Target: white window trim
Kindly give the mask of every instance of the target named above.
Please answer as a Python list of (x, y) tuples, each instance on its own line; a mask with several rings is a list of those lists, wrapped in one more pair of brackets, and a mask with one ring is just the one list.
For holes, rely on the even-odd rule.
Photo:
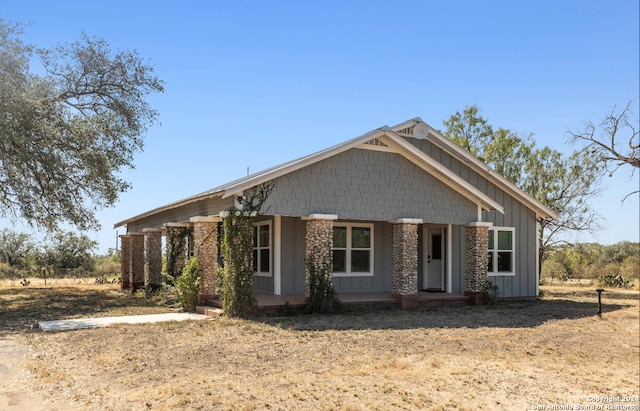
[(269, 249), (269, 267), (268, 272), (264, 272), (258, 271), (254, 272), (254, 275), (260, 277), (272, 277), (273, 269), (273, 230), (272, 223), (269, 219), (264, 221), (260, 221), (253, 224), (254, 227), (257, 227), (258, 231), (258, 236), (257, 241), (259, 242), (259, 231), (260, 227), (265, 225), (269, 227), (269, 247), (260, 247), (260, 244), (258, 244), (257, 251), (258, 249), (258, 261), (254, 262), (257, 268), (259, 264), (260, 250), (263, 249)]
[[(516, 258), (516, 244), (515, 227), (498, 227), (494, 226), (489, 228), (489, 233), (494, 236), (494, 249), (487, 250), (490, 252), (493, 252), (493, 266), (494, 270), (497, 270), (498, 264), (498, 251), (512, 251), (512, 272), (487, 271), (487, 276), (491, 277), (506, 276), (515, 276)], [(498, 241), (497, 232), (499, 231), (510, 231), (512, 234), (512, 250), (498, 250)]]
[[(334, 277), (370, 277), (374, 275), (374, 224), (370, 223), (334, 223), (333, 227), (347, 227), (347, 248), (336, 248), (332, 247), (332, 251), (336, 249), (341, 250), (346, 250), (346, 257), (345, 266), (348, 271), (346, 272), (334, 272), (332, 273)], [(369, 253), (370, 260), (369, 264), (370, 270), (369, 272), (357, 272), (353, 273), (350, 271), (351, 267), (351, 236), (353, 226), (357, 228), (361, 227), (370, 229), (370, 242)]]

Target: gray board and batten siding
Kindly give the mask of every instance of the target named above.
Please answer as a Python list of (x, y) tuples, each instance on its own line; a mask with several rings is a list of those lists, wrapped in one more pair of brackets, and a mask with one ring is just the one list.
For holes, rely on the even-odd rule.
[[(374, 222), (374, 253), (373, 276), (333, 277), (335, 291), (339, 293), (362, 292), (391, 292), (392, 252), (391, 248), (392, 224), (384, 222)], [(283, 217), (281, 221), (282, 245), (281, 272), (282, 294), (303, 294), (305, 290), (305, 238), (306, 222), (297, 217)], [(267, 280), (272, 278), (262, 278), (258, 280), (262, 286), (255, 288), (261, 291), (272, 292), (274, 288), (268, 288)]]
[[(491, 276), (490, 280), (499, 287), (501, 297), (536, 297), (537, 285), (537, 230), (536, 213), (495, 185), (429, 141), (414, 139), (407, 139), (415, 146), (471, 184), (504, 207), (504, 214), (494, 211), (482, 211), (482, 221), (492, 222), (495, 227), (516, 227), (514, 236), (515, 246), (514, 254), (515, 275), (509, 276)], [(455, 286), (455, 274), (464, 272), (464, 226), (457, 226), (453, 225), (453, 249), (452, 270), (454, 277), (453, 293), (463, 292), (464, 282), (459, 283), (459, 288)]]

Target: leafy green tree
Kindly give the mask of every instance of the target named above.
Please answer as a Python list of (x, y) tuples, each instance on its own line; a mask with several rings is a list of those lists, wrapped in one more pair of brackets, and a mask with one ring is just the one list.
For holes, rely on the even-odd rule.
[[(582, 130), (568, 131), (572, 142), (583, 144), (583, 152), (589, 156), (595, 156), (607, 174), (611, 177), (621, 166), (632, 166), (631, 175), (640, 167), (640, 132), (637, 128), (638, 120), (632, 120), (631, 103), (630, 101), (621, 112), (617, 112), (615, 105), (610, 114), (598, 125), (588, 121)], [(627, 198), (640, 192), (640, 190), (635, 190), (624, 197), (623, 201)]]
[(35, 250), (35, 244), (27, 233), (19, 233), (7, 228), (0, 230), (0, 262), (5, 263), (11, 266), (25, 267), (29, 259), (32, 257)]
[(603, 258), (605, 258), (607, 262), (618, 263), (622, 263), (630, 257), (640, 257), (640, 243), (636, 243), (628, 241), (622, 241), (605, 247), (604, 254)]
[(539, 257), (541, 261), (548, 248), (556, 244), (566, 243), (568, 238), (577, 233), (584, 232), (592, 233), (602, 229), (601, 218), (591, 205), (593, 198), (598, 195), (601, 190), (599, 184), (599, 168), (593, 157), (583, 157), (579, 152), (574, 152), (568, 156), (547, 147), (532, 151), (525, 169), (525, 176), (521, 182), (516, 184), (543, 204), (558, 213), (558, 220), (540, 220), (540, 232)]
[(479, 115), (479, 109), (475, 106), (465, 107), (463, 113), (457, 112), (444, 122), (446, 128), (442, 134), (490, 166), (509, 180), (542, 203), (559, 214), (559, 220), (540, 220), (539, 260), (540, 264), (549, 247), (566, 241), (566, 236), (576, 232), (591, 232), (601, 229), (599, 217), (588, 202), (599, 192), (598, 180), (599, 168), (595, 157), (576, 152), (566, 156), (556, 150), (547, 147), (537, 148), (531, 136), (521, 137), (509, 130), (500, 128), (495, 131), (488, 121)]
[(603, 245), (596, 243), (587, 243), (565, 244), (551, 247), (550, 251), (545, 257), (543, 274), (553, 279), (557, 278), (563, 281), (570, 278), (597, 279), (603, 276), (609, 276), (616, 281), (623, 281), (632, 280), (640, 277), (640, 243), (634, 243), (626, 241), (610, 245)]
[(195, 311), (197, 303), (199, 288), (201, 280), (199, 261), (198, 257), (191, 257), (187, 262), (180, 276), (175, 280), (178, 298), (178, 301), (184, 310), (189, 311)]
[(55, 273), (59, 274), (68, 269), (76, 269), (81, 268), (87, 271), (93, 271), (95, 262), (93, 256), (93, 252), (98, 246), (97, 242), (92, 240), (84, 234), (79, 235), (72, 232), (58, 232), (52, 236), (48, 243), (44, 245), (43, 262), (46, 266), (52, 267)]
[(474, 105), (465, 108), (461, 114), (459, 111), (443, 122), (446, 128), (445, 135), (456, 144), (480, 159), (484, 161), (484, 148), (493, 137), (493, 128), (484, 118), (479, 115), (479, 108)]
[[(156, 121), (158, 113), (145, 101), (148, 94), (163, 91), (163, 82), (155, 76), (152, 67), (144, 63), (136, 51), (112, 52), (107, 41), (82, 34), (80, 41), (50, 49), (38, 49), (22, 42), (23, 27), (0, 20), (0, 217), (24, 218), (32, 225), (52, 230), (67, 222), (82, 230), (99, 228), (94, 212), (114, 204), (119, 194), (129, 189), (129, 184), (118, 177), (121, 168), (133, 168), (133, 155), (143, 147), (143, 134)], [(32, 74), (29, 64), (34, 57), (39, 56), (45, 75)]]

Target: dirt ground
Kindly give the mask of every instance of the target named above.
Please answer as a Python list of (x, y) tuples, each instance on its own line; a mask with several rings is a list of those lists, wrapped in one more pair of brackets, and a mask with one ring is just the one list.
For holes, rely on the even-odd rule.
[(640, 390), (640, 308), (638, 291), (607, 290), (603, 295), (604, 310), (601, 319), (597, 315), (597, 298), (593, 287), (543, 287), (544, 297), (536, 303), (502, 303), (494, 307), (465, 307), (406, 312), (391, 309), (326, 316), (265, 317), (250, 321), (225, 319), (138, 325), (121, 325), (98, 329), (48, 333), (30, 328), (35, 316), (69, 318), (76, 315), (67, 307), (77, 305), (84, 316), (123, 314), (168, 310), (116, 292), (106, 286), (84, 289), (65, 286), (51, 289), (19, 288), (0, 288), (0, 410), (265, 410), (480, 410), (599, 409), (638, 409)]

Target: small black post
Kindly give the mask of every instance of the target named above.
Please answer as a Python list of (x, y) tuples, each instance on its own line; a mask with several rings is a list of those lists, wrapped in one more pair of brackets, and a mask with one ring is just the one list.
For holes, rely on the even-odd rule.
[(596, 289), (596, 290), (598, 294), (598, 311), (597, 313), (600, 318), (602, 317), (602, 312), (601, 293), (606, 290), (602, 289)]

